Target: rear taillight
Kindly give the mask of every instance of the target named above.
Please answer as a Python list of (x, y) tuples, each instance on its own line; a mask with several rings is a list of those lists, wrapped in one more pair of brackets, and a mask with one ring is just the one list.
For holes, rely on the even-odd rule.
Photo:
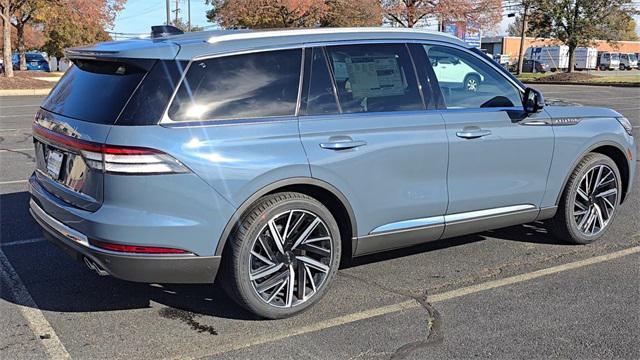
[(70, 148), (79, 150), (88, 166), (93, 169), (104, 171), (109, 173), (128, 174), (161, 174), (184, 173), (191, 171), (178, 160), (167, 154), (161, 151), (154, 149), (139, 147), (130, 147), (96, 143), (60, 134), (34, 124), (34, 133), (45, 138)]

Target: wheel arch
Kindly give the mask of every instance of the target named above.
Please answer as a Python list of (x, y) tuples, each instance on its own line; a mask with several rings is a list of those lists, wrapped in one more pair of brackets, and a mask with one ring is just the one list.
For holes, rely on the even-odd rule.
[(629, 185), (631, 180), (630, 177), (630, 167), (626, 157), (625, 152), (621, 146), (615, 142), (611, 141), (605, 141), (594, 144), (587, 148), (575, 161), (570, 168), (569, 172), (565, 176), (560, 192), (557, 196), (555, 204), (558, 205), (570, 177), (573, 172), (582, 159), (589, 153), (598, 153), (606, 156), (612, 159), (616, 163), (622, 179), (622, 194), (620, 203), (623, 203), (626, 197)]
[[(270, 184), (255, 192), (238, 207), (225, 227), (219, 240), (215, 253), (216, 256), (222, 256), (223, 251), (228, 240), (238, 221), (242, 216), (257, 200), (266, 195), (278, 192), (291, 191), (302, 193), (312, 197), (319, 201), (332, 213), (338, 224), (341, 236), (343, 251), (342, 253), (351, 256), (355, 250), (355, 240), (357, 232), (357, 227), (355, 215), (351, 206), (346, 197), (336, 188), (330, 184), (314, 178), (300, 177), (295, 177), (278, 181)], [(348, 258), (344, 255), (343, 259)]]

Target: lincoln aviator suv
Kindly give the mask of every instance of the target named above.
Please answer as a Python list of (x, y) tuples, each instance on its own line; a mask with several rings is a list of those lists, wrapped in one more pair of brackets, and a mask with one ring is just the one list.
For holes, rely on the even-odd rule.
[[(612, 222), (631, 186), (638, 157), (629, 121), (613, 110), (591, 107), (546, 105), (540, 92), (526, 87), (481, 52), (446, 34), (390, 28), (251, 31), (217, 31), (186, 34), (167, 26), (155, 28), (150, 38), (102, 43), (88, 47), (69, 49), (65, 55), (74, 63), (42, 104), (32, 126), (38, 167), (29, 180), (31, 213), (44, 230), (45, 236), (98, 273), (131, 281), (161, 283), (211, 283), (217, 279), (238, 304), (265, 318), (279, 318), (298, 313), (318, 301), (327, 291), (343, 259), (532, 221), (545, 221), (558, 239), (584, 245), (600, 238)], [(472, 74), (476, 84), (470, 90), (466, 74)], [(455, 66), (465, 74), (450, 74)], [(446, 62), (452, 69), (441, 70)]]

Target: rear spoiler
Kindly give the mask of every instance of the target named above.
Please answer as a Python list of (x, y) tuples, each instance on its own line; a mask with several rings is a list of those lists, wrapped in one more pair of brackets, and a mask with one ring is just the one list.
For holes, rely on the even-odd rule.
[(65, 57), (77, 65), (77, 61), (90, 61), (113, 62), (128, 64), (144, 70), (148, 71), (152, 68), (156, 61), (156, 59), (130, 58), (118, 56), (119, 51), (102, 51), (78, 48), (72, 48), (64, 50)]

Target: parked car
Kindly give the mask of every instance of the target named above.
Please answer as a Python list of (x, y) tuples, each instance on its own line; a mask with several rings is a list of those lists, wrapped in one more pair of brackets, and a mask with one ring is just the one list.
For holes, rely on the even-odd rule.
[(433, 50), (430, 55), (430, 58), (434, 73), (436, 73), (439, 80), (443, 85), (461, 88), (471, 92), (478, 91), (484, 78), (471, 67), (457, 57), (449, 53), (441, 53), (437, 50)]
[[(220, 31), (183, 35), (175, 27), (157, 27), (151, 39), (104, 43), (66, 51), (73, 64), (44, 101), (33, 122), (36, 169), (29, 180), (30, 210), (49, 240), (57, 244), (98, 273), (132, 281), (158, 283), (212, 283), (218, 277), (236, 303), (265, 318), (287, 317), (309, 308), (327, 292), (342, 259), (523, 223), (547, 220), (554, 235), (573, 244), (590, 244), (604, 235), (630, 191), (638, 160), (631, 125), (622, 115), (610, 109), (578, 106), (546, 106), (541, 92), (527, 87), (488, 57), (458, 39), (440, 33), (389, 28), (279, 30), (266, 32)], [(454, 76), (443, 64), (478, 75), (483, 85), (469, 92), (467, 76)]]
[(522, 71), (528, 73), (545, 73), (550, 70), (550, 68), (548, 64), (539, 62), (540, 61), (534, 60), (525, 60), (523, 63)]
[[(27, 70), (30, 71), (43, 71), (50, 72), (49, 64), (42, 54), (33, 52), (28, 52), (25, 54)], [(19, 54), (13, 54), (12, 56), (13, 70), (19, 70)]]
[(637, 69), (638, 67), (638, 60), (635, 54), (633, 53), (621, 53), (620, 56), (620, 60), (619, 69), (622, 70), (626, 70)]

